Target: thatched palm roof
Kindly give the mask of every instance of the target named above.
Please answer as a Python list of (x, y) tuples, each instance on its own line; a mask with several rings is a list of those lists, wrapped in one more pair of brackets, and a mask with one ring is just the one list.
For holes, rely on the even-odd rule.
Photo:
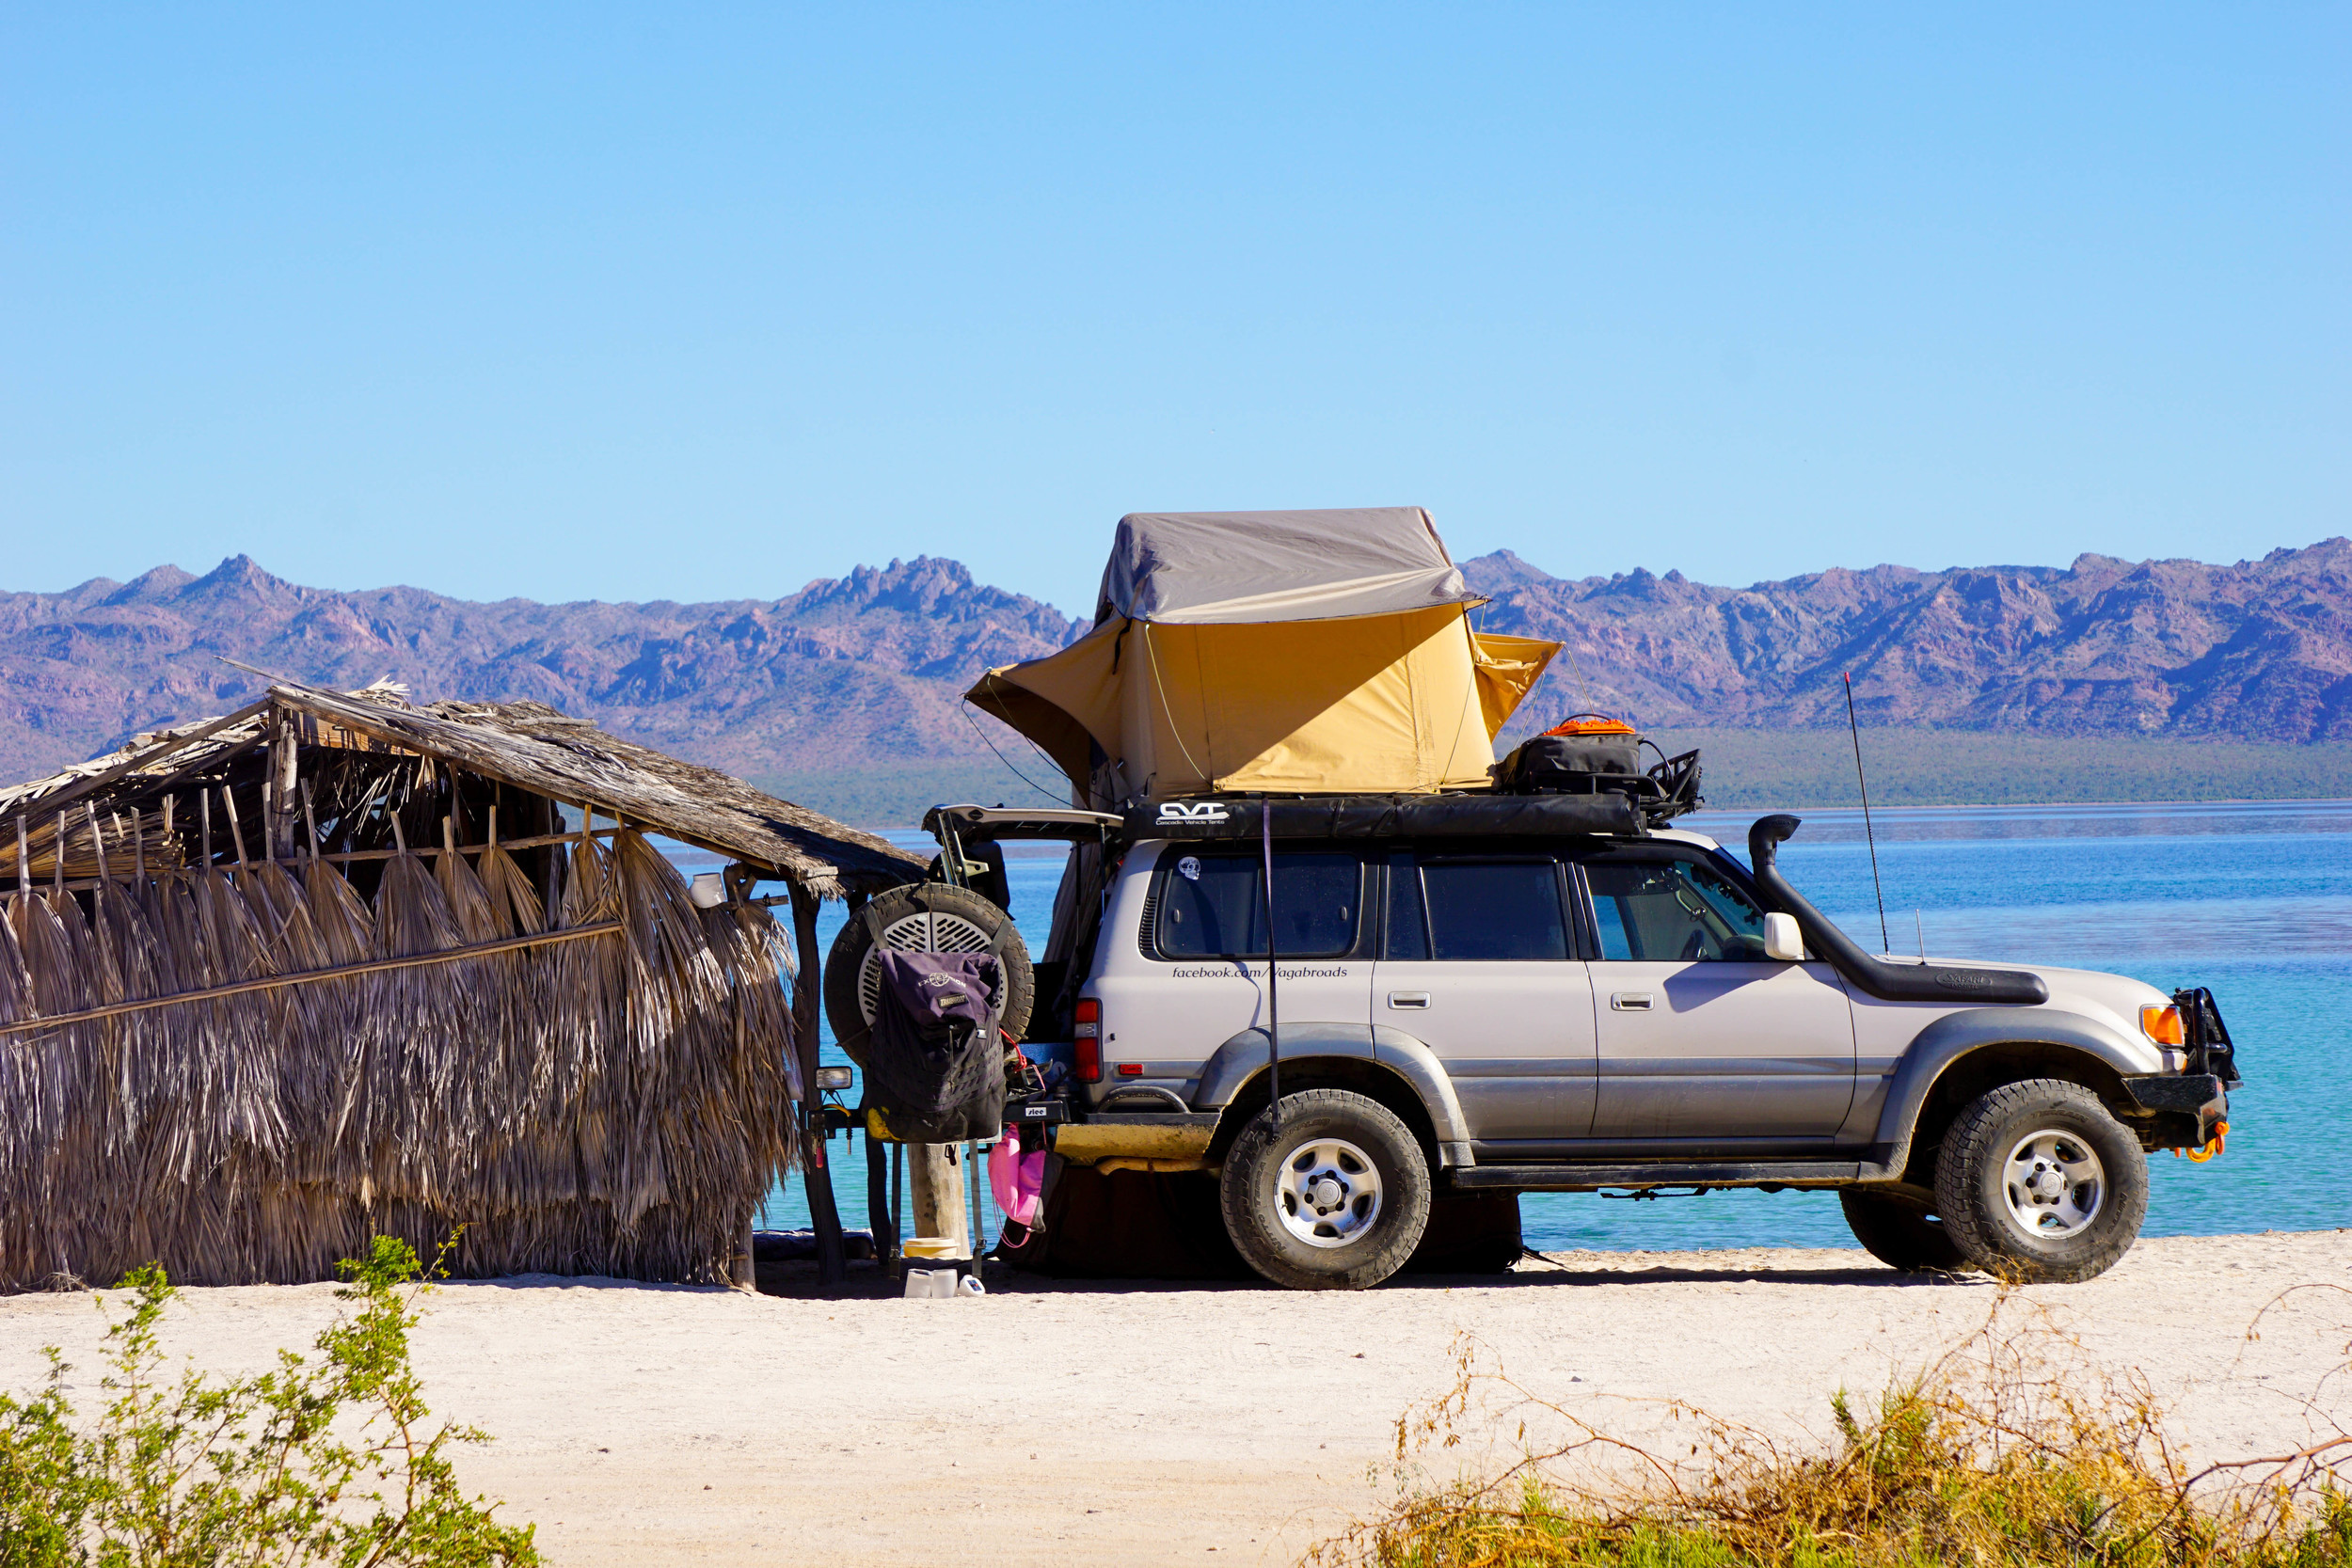
[(428, 755), (549, 799), (595, 809), (782, 877), (822, 896), (878, 892), (921, 877), (924, 863), (880, 838), (762, 792), (741, 780), (625, 740), (539, 703), (497, 705), (447, 702), (414, 707), (389, 684), (348, 694), (280, 680), (265, 701), (230, 715), (139, 736), (119, 751), (44, 779), (0, 790), (0, 816), (88, 800), (103, 810), (109, 795), (154, 792), (171, 779), (262, 742), (270, 705), (398, 751)]
[[(380, 1232), (428, 1249), (463, 1229), (448, 1266), (460, 1273), (600, 1272), (666, 1279), (745, 1278), (751, 1217), (777, 1177), (811, 1149), (818, 1015), (817, 896), (876, 890), (922, 876), (923, 863), (877, 838), (534, 704), (414, 705), (389, 685), (345, 694), (282, 681), (251, 708), (135, 739), (114, 754), (0, 793), (0, 1293), (161, 1259), (177, 1278), (216, 1282), (318, 1279)], [(790, 930), (738, 880), (713, 907), (649, 841), (655, 832), (704, 847), (792, 884)], [(614, 820), (565, 824), (563, 804)]]

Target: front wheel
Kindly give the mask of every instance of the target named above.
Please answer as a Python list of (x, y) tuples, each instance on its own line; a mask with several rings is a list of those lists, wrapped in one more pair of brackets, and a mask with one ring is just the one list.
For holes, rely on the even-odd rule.
[(1263, 1110), (1245, 1127), (1225, 1157), (1219, 1184), (1226, 1228), (1244, 1259), (1268, 1281), (1293, 1289), (1362, 1289), (1380, 1283), (1404, 1266), (1422, 1239), (1430, 1213), (1431, 1181), (1426, 1159), (1419, 1143), (1396, 1115), (1370, 1098), (1343, 1090), (1317, 1089), (1284, 1097), (1276, 1112)]
[(2029, 1080), (1996, 1087), (1965, 1107), (1943, 1140), (1936, 1169), (1937, 1208), (1953, 1240), (1969, 1259), (1996, 1276), (2019, 1283), (2075, 1283), (2097, 1277), (2126, 1253), (2137, 1237), (2149, 1199), (2145, 1158), (2137, 1141), (2087, 1087), (2061, 1080)]

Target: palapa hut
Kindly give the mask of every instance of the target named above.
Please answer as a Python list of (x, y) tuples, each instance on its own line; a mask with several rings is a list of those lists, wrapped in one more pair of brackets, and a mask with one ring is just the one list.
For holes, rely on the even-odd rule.
[[(546, 1271), (702, 1281), (747, 1278), (749, 1219), (774, 1179), (805, 1152), (816, 1044), (816, 900), (860, 895), (920, 877), (923, 863), (875, 838), (534, 704), (411, 705), (389, 685), (346, 694), (279, 682), (263, 701), (217, 720), (139, 736), (119, 752), (0, 794), (0, 1291), (114, 1277), (152, 1259), (183, 1282), (315, 1281), (379, 1232), (404, 1236), (426, 1255), (462, 1227), (450, 1267), (465, 1275)], [(727, 858), (724, 897), (708, 907), (646, 839), (655, 831)], [(795, 930), (787, 939), (755, 887), (787, 883)]]

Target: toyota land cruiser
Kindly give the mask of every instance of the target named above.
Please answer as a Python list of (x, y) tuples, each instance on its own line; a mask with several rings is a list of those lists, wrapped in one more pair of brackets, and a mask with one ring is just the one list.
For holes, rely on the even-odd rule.
[[(1267, 1279), (1294, 1288), (1365, 1288), (1399, 1269), (1421, 1240), (1435, 1193), (1835, 1188), (1860, 1244), (1897, 1269), (1981, 1269), (2022, 1281), (2083, 1281), (2107, 1269), (2137, 1239), (2148, 1199), (2146, 1152), (2215, 1146), (2237, 1079), (2233, 1048), (2212, 996), (2092, 972), (1900, 959), (1865, 953), (1788, 882), (1774, 857), (1800, 819), (1767, 816), (1750, 831), (1746, 864), (1700, 833), (1654, 825), (1625, 797), (1470, 795), (1170, 800), (1116, 814), (940, 807), (926, 821), (944, 846), (935, 882), (898, 890), (849, 928), (827, 971), (828, 1000), (846, 1045), (872, 1012), (870, 945), (998, 950), (1009, 957), (1008, 1031), (1067, 1043), (1073, 1083), (1057, 1096), (1015, 1101), (1011, 1114), (1050, 1128), (1056, 1153), (1080, 1164), (1216, 1174), (1227, 1227), (1243, 1258)], [(1032, 967), (1004, 910), (1003, 841), (1071, 840), (1074, 849), (1041, 959)]]

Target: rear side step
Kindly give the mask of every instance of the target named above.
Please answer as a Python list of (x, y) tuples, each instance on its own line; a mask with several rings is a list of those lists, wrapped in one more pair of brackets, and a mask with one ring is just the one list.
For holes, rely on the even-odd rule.
[(1692, 1186), (1706, 1188), (1843, 1185), (1883, 1175), (1880, 1167), (1856, 1162), (1796, 1162), (1785, 1161), (1694, 1164), (1485, 1165), (1453, 1168), (1448, 1174), (1456, 1190), (1534, 1192), (1588, 1192), (1605, 1189), (1640, 1189)]

